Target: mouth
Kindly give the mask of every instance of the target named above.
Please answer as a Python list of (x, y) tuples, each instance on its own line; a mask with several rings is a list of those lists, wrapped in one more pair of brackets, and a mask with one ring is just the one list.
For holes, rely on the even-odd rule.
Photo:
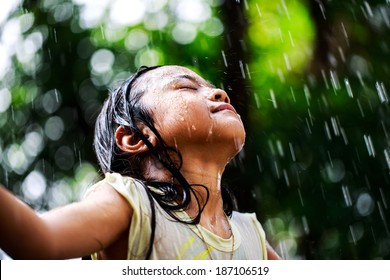
[(213, 109), (212, 108), (212, 113), (215, 113), (227, 110), (230, 111), (231, 111), (237, 114), (237, 113), (233, 106), (227, 103), (223, 103), (225, 104), (222, 104), (218, 106)]

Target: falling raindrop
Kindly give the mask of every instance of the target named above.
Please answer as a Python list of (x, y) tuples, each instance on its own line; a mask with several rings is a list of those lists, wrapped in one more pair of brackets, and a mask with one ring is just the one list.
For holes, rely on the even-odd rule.
[(298, 191), (298, 195), (300, 200), (301, 206), (304, 207), (304, 203), (300, 188), (298, 188), (297, 191)]
[(362, 117), (364, 118), (365, 116), (364, 112), (359, 99), (357, 99), (357, 101), (358, 107)]
[(295, 45), (292, 35), (290, 31), (288, 31), (289, 36), (292, 48), (293, 47), (295, 47)]
[(329, 89), (329, 85), (327, 77), (325, 72), (322, 68), (321, 73), (322, 77), (324, 81), (326, 88), (327, 89)]
[(277, 73), (278, 71), (278, 75), (280, 79), (281, 83), (285, 83), (285, 79), (284, 74), (282, 70), (283, 69), (278, 68)]
[(374, 157), (375, 157), (375, 150), (373, 145), (372, 140), (370, 135), (364, 135), (364, 141), (365, 141), (369, 156)]
[(386, 90), (383, 83), (381, 82), (376, 82), (376, 87), (379, 98), (381, 102), (382, 103), (386, 103), (387, 105), (388, 101), (388, 97), (386, 91)]
[(306, 100), (308, 106), (310, 106), (311, 93), (310, 92), (309, 88), (305, 83), (304, 87), (304, 91)]
[(294, 148), (291, 142), (289, 142), (289, 146), (292, 159), (295, 163), (296, 159)]
[(346, 40), (347, 46), (349, 46), (349, 37), (347, 32), (345, 28), (345, 26), (343, 22), (341, 22), (341, 29)]
[(389, 170), (390, 173), (390, 151), (389, 149), (385, 149), (384, 152), (385, 157)]
[(273, 90), (272, 88), (270, 91), (270, 95), (271, 99), (270, 100), (272, 103), (274, 108), (276, 109), (278, 108), (276, 100), (274, 91)]
[(384, 122), (382, 119), (381, 123), (386, 139), (390, 138), (388, 136), (387, 130), (385, 126)]
[(332, 140), (332, 138), (329, 127), (327, 122), (325, 120), (325, 132), (328, 139), (328, 140)]
[(313, 134), (312, 133), (310, 125), (308, 118), (305, 118), (306, 123), (308, 130), (309, 134)]
[(342, 137), (344, 141), (345, 145), (348, 145), (349, 142), (348, 141), (346, 133), (344, 129), (342, 128), (340, 129)]
[(356, 238), (354, 229), (350, 224), (349, 228), (350, 232), (350, 236), (355, 246), (356, 244)]
[(224, 51), (222, 50), (221, 52), (225, 67), (228, 67), (226, 56)]
[(57, 103), (59, 103), (59, 97), (58, 90), (56, 89), (54, 89), (56, 100)]
[(262, 107), (261, 106), (260, 101), (258, 95), (259, 94), (254, 93), (254, 97), (257, 109), (258, 108)]
[(344, 62), (345, 64), (346, 61), (343, 49), (340, 47), (338, 47), (338, 49), (340, 56), (342, 60), (342, 62)]
[(54, 40), (54, 42), (57, 43), (57, 35), (55, 27), (53, 30)]
[(353, 94), (352, 89), (350, 85), (349, 81), (346, 77), (346, 79), (344, 79), (344, 81), (347, 91), (349, 97), (353, 98)]
[(335, 136), (339, 136), (340, 135), (339, 126), (338, 128), (338, 123), (335, 117), (331, 117), (331, 121), (333, 129), (333, 131), (335, 135)]
[(102, 39), (105, 39), (105, 34), (103, 26), (101, 24), (100, 29), (102, 37)]
[(276, 176), (279, 180), (280, 178), (280, 169), (277, 161), (274, 161), (274, 166), (276, 174)]
[(283, 157), (284, 157), (284, 152), (282, 144), (280, 140), (277, 140), (276, 142), (276, 146), (280, 156)]
[(385, 228), (387, 235), (390, 235), (389, 229), (387, 223), (381, 202), (377, 201), (377, 205), (379, 210), (380, 216)]
[(348, 186), (344, 186), (346, 185), (342, 186), (342, 191), (344, 199), (346, 206), (350, 207), (351, 205), (352, 207), (352, 201), (349, 190)]
[(383, 204), (386, 210), (387, 208), (388, 210), (388, 207), (384, 192), (382, 188), (379, 188), (380, 193)]
[(259, 171), (261, 174), (263, 170), (262, 169), (262, 164), (259, 156), (257, 154), (256, 157)]
[(295, 95), (294, 90), (291, 86), (290, 88), (291, 94), (294, 102), (296, 102), (296, 98)]
[(284, 57), (285, 62), (287, 70), (290, 71), (291, 71), (292, 67), (291, 69), (291, 64), (288, 56), (287, 53), (284, 53), (283, 57)]
[(243, 63), (240, 59), (239, 61), (239, 64), (241, 72), (241, 74), (244, 79), (246, 79), (246, 77), (244, 69)]
[(373, 17), (374, 15), (372, 11), (371, 7), (367, 1), (364, 1), (364, 7), (366, 10), (369, 17)]
[(335, 93), (341, 88), (340, 85), (338, 77), (336, 72), (334, 71), (330, 71), (331, 80), (332, 86), (335, 92)]
[(285, 11), (286, 15), (289, 20), (291, 19), (287, 6), (284, 0), (280, 1), (282, 2), (283, 10)]
[(246, 71), (249, 79), (251, 80), (251, 74), (250, 73), (248, 64), (245, 64), (246, 68)]
[(304, 231), (306, 235), (309, 234), (310, 230), (309, 229), (307, 218), (304, 216), (302, 216), (302, 222)]
[(290, 184), (290, 183), (288, 175), (286, 170), (284, 169), (283, 168), (283, 173), (286, 184), (289, 188)]
[(365, 87), (365, 84), (361, 73), (358, 69), (356, 72), (356, 74), (357, 76), (361, 85), (361, 86)]
[(308, 114), (311, 126), (314, 126), (314, 121), (313, 117), (309, 108), (308, 108), (307, 112), (308, 110)]
[(260, 17), (262, 17), (262, 14), (260, 9), (257, 3), (256, 4), (257, 11)]
[(327, 151), (328, 158), (330, 163), (331, 168), (334, 168), (332, 157), (329, 151)]

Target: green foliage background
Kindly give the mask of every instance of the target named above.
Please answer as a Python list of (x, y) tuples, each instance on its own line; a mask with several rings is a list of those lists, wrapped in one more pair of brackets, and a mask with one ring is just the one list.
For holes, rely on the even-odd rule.
[[(137, 7), (128, 10), (129, 17), (124, 19), (112, 16), (118, 1), (56, 0), (19, 1), (0, 26), (0, 58), (6, 56), (0, 74), (0, 181), (38, 211), (44, 211), (79, 199), (86, 188), (100, 178), (92, 145), (94, 120), (108, 91), (141, 65), (178, 64), (192, 68), (227, 91), (243, 119), (247, 130), (247, 141), (244, 151), (230, 164), (224, 180), (235, 192), (240, 210), (256, 212), (266, 231), (270, 242), (285, 259), (386, 259), (390, 258), (389, 205), (390, 188), (389, 181), (390, 153), (388, 129), (390, 124), (388, 97), (389, 79), (390, 5), (385, 1), (250, 0), (134, 1), (145, 6), (139, 21), (131, 20)], [(101, 17), (85, 20), (95, 4), (95, 10), (103, 11)]]

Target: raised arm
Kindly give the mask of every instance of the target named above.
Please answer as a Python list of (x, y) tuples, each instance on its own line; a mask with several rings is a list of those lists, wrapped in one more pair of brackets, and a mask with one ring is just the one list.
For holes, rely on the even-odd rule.
[(84, 256), (100, 250), (106, 248), (118, 239), (121, 234), (128, 231), (132, 213), (132, 209), (122, 196), (109, 186), (101, 186), (93, 192), (83, 201), (50, 211), (43, 215), (39, 216), (27, 205), (18, 199), (4, 188), (0, 186), (0, 247), (11, 257), (17, 259), (66, 259)]
[(268, 242), (268, 240), (266, 244), (267, 250), (267, 251), (268, 260), (281, 260), (281, 258), (271, 246)]

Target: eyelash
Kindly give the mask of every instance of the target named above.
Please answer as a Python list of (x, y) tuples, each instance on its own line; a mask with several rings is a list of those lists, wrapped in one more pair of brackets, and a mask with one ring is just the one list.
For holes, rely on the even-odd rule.
[(180, 89), (187, 89), (192, 90), (196, 90), (198, 89), (194, 86), (181, 86)]

